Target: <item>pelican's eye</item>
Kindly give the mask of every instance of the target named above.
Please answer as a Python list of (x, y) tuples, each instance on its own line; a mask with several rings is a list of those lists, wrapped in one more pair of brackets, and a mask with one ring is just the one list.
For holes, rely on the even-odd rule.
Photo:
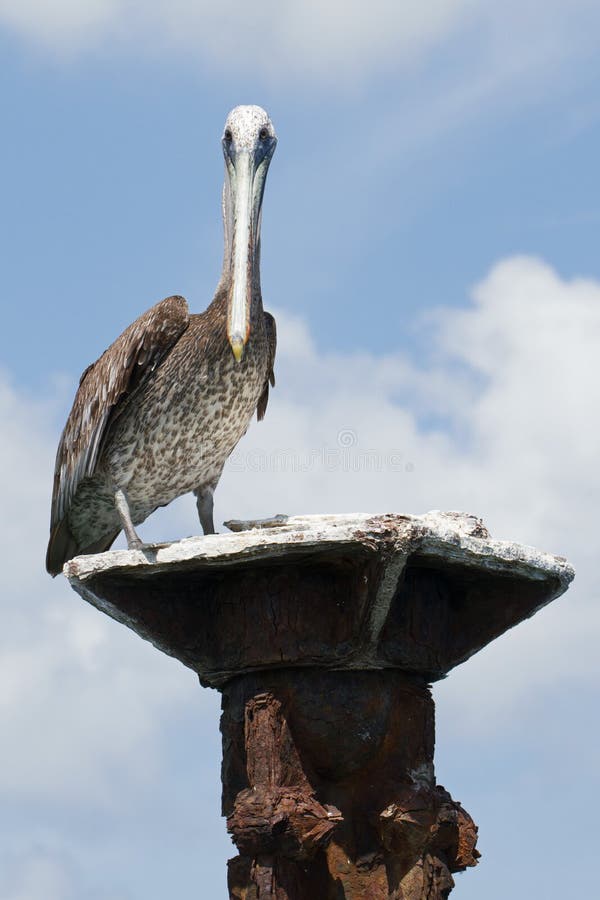
[(226, 128), (224, 134), (224, 139), (226, 143), (231, 143), (233, 139), (232, 133), (230, 128)]
[(264, 127), (260, 129), (259, 134), (259, 138), (261, 141), (265, 141), (270, 136), (268, 128)]

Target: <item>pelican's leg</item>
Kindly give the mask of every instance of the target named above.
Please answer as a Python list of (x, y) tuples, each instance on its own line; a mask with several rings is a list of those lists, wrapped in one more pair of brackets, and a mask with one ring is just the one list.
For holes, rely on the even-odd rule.
[(129, 506), (125, 493), (121, 488), (117, 488), (114, 496), (116, 508), (120, 518), (122, 527), (126, 537), (129, 550), (137, 549), (138, 550), (143, 548), (144, 544), (136, 533), (131, 517)]
[(213, 500), (214, 486), (204, 486), (194, 491), (200, 521), (204, 535), (214, 534), (215, 532), (213, 517)]

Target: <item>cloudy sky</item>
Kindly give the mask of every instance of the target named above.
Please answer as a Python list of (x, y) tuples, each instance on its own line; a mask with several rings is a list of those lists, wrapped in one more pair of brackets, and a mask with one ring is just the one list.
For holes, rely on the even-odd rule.
[[(0, 250), (4, 325), (0, 335), (1, 610), (0, 649), (0, 900), (159, 900), (176, 895), (224, 898), (225, 859), (233, 853), (219, 814), (218, 694), (200, 689), (193, 674), (84, 604), (61, 578), (51, 581), (43, 570), (54, 452), (80, 373), (132, 319), (162, 296), (182, 292), (197, 312), (209, 302), (220, 271), (221, 128), (228, 109), (243, 102), (267, 107), (280, 137), (264, 199), (263, 294), (279, 325), (278, 381), (265, 422), (251, 428), (224, 475), (216, 497), (216, 519), (287, 512), (467, 510), (483, 517), (492, 533), (568, 556), (578, 573), (569, 593), (454, 672), (433, 690), (438, 707), (436, 775), (480, 824), (481, 866), (458, 878), (457, 898), (588, 896), (596, 843), (600, 599), (595, 572), (599, 491), (600, 183), (600, 10), (594, 0), (444, 0), (209, 3), (204, 0), (0, 0), (0, 103), (2, 108)], [(189, 496), (154, 517), (140, 530), (149, 539), (169, 539), (199, 531)], [(374, 450), (382, 461), (376, 472), (349, 464), (329, 472), (322, 459), (350, 434), (353, 451)], [(287, 472), (272, 461), (291, 459)]]

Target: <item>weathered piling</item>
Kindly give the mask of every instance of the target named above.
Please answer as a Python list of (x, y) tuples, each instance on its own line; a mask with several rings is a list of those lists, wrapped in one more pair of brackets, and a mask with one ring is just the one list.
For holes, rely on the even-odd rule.
[(434, 778), (434, 707), (428, 685), (566, 590), (574, 574), (564, 559), (511, 543), (492, 540), (481, 521), (465, 514), (433, 512), (423, 516), (363, 515), (293, 517), (280, 527), (190, 539), (141, 551), (116, 551), (72, 560), (64, 569), (74, 588), (88, 601), (197, 672), (201, 682), (222, 692), (223, 814), (239, 854), (228, 863), (229, 897), (238, 900), (343, 900), (442, 900), (453, 888), (452, 874), (477, 863), (477, 828), (469, 815)]

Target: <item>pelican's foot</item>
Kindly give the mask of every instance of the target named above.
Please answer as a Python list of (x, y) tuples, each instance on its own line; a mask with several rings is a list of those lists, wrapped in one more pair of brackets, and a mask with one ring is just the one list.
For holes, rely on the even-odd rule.
[(149, 549), (151, 545), (147, 544), (137, 537), (128, 541), (128, 550), (142, 550)]
[(289, 517), (283, 514), (276, 514), (274, 516), (262, 519), (238, 520), (228, 520), (223, 523), (231, 532), (240, 532), (255, 529), (263, 529), (281, 527), (287, 524)]

